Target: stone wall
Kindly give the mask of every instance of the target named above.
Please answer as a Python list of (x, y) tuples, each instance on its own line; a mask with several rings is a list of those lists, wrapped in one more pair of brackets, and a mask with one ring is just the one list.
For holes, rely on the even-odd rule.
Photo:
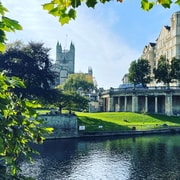
[(77, 137), (78, 135), (78, 127), (77, 117), (74, 115), (66, 114), (68, 115), (41, 115), (40, 118), (44, 119), (47, 127), (51, 127), (55, 129), (54, 130), (52, 134), (48, 135), (47, 139), (65, 138), (70, 137)]

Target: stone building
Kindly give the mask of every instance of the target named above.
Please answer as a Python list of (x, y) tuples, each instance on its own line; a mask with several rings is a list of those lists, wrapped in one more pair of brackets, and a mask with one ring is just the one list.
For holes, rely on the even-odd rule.
[[(127, 86), (124, 86), (127, 88), (112, 88), (108, 90), (101, 92), (99, 96), (101, 103), (101, 110), (107, 112), (131, 112), (150, 113), (154, 113), (165, 114), (169, 116), (174, 115), (180, 116), (180, 88), (176, 82), (176, 86), (167, 88), (165, 86), (161, 86), (157, 85), (155, 81), (149, 84), (147, 88), (140, 87), (136, 88)], [(151, 68), (151, 74), (153, 78), (153, 69), (157, 68), (158, 62), (161, 56), (166, 57), (170, 63), (173, 57), (180, 59), (180, 11), (174, 13), (171, 18), (171, 26), (164, 26), (161, 30), (159, 35), (155, 43), (150, 42), (149, 44), (144, 47), (143, 52), (141, 58), (149, 60)], [(125, 85), (129, 84), (127, 73), (122, 80)]]
[(69, 74), (74, 74), (75, 68), (75, 47), (73, 43), (71, 42), (69, 50), (65, 49), (62, 49), (61, 43), (60, 45), (58, 41), (57, 43), (56, 48), (56, 59), (54, 69), (58, 76), (55, 81), (55, 85), (58, 85), (63, 83), (67, 78)]
[(172, 89), (168, 89), (160, 87), (158, 88), (135, 88), (137, 89), (132, 88), (124, 89), (116, 88), (112, 88), (108, 90), (104, 91), (100, 93), (101, 105), (101, 110), (105, 112), (131, 112), (150, 113), (154, 113), (165, 114), (169, 116), (174, 115), (180, 115), (180, 88)]
[[(171, 25), (169, 26), (163, 26), (157, 39), (155, 43), (150, 43), (144, 47), (143, 52), (141, 58), (149, 60), (151, 67), (151, 71), (153, 77), (153, 69), (156, 68), (157, 68), (158, 61), (162, 55), (163, 56), (167, 58), (170, 62), (175, 56), (175, 58), (180, 59), (180, 11), (173, 13), (170, 22)], [(155, 82), (152, 82), (151, 85), (155, 86)]]

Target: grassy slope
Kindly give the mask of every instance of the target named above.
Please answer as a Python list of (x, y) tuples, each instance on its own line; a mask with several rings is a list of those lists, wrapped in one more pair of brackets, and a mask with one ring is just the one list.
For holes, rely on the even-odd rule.
[[(76, 112), (77, 117), (78, 115), (79, 125), (84, 125), (86, 126), (86, 130), (93, 131), (101, 130), (106, 131), (111, 131), (126, 130), (131, 129), (135, 126), (137, 130), (145, 130), (149, 129), (162, 128), (163, 124), (167, 124), (169, 126), (179, 126), (180, 128), (180, 117), (171, 117), (163, 115), (153, 114), (143, 114), (127, 112), (115, 112), (95, 113), (82, 113)], [(99, 126), (103, 126), (100, 129)]]

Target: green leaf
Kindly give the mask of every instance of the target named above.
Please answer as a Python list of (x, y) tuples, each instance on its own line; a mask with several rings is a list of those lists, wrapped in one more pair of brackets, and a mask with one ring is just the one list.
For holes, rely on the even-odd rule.
[(22, 80), (21, 80), (17, 77), (12, 77), (10, 80), (11, 84), (17, 87), (25, 88), (26, 87)]
[(43, 129), (49, 133), (52, 133), (54, 129), (49, 127)]
[(63, 16), (60, 16), (59, 21), (61, 24), (62, 25), (66, 24), (70, 21), (70, 17), (67, 15)]
[(180, 0), (177, 0), (175, 3), (179, 5), (180, 5)]
[(87, 0), (86, 3), (87, 6), (90, 7), (94, 8), (97, 3), (97, 0)]
[(2, 31), (0, 27), (0, 41), (1, 43), (5, 43), (6, 37), (6, 35), (4, 31), (3, 30)]
[[(100, 0), (101, 3), (105, 3), (110, 1), (112, 0)], [(119, 0), (117, 0), (117, 1), (118, 1)]]
[(3, 140), (0, 136), (0, 155), (4, 154), (4, 147)]
[(5, 25), (4, 29), (6, 30), (4, 31), (9, 31), (22, 30), (22, 26), (20, 25), (18, 21), (11, 19), (7, 17), (3, 16), (2, 19), (2, 21)]
[(69, 17), (73, 19), (77, 18), (76, 17), (76, 11), (74, 9), (70, 9), (68, 15), (69, 13)]
[(7, 12), (9, 11), (3, 6), (1, 2), (0, 3), (0, 13), (3, 17), (6, 11)]
[(147, 0), (142, 0), (141, 3), (141, 8), (147, 11), (151, 9), (154, 5), (154, 2), (150, 2)]
[(0, 43), (0, 52), (4, 52), (6, 48), (6, 45), (2, 43)]
[(42, 5), (44, 10), (52, 11), (50, 10), (54, 9), (54, 4), (52, 3), (47, 3)]
[(71, 0), (71, 6), (74, 8), (76, 8), (81, 5), (81, 0)]
[(162, 6), (166, 8), (170, 8), (170, 6), (172, 2), (171, 0), (158, 0), (158, 1)]
[(60, 13), (58, 7), (55, 8), (50, 11), (49, 10), (49, 14), (53, 15), (54, 16), (60, 16)]

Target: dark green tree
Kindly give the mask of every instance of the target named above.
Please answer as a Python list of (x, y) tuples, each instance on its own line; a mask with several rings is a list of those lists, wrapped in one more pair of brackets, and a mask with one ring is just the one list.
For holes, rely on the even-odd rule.
[(9, 45), (5, 53), (1, 53), (0, 56), (1, 61), (0, 62), (0, 71), (6, 71), (6, 73), (9, 77), (14, 76), (18, 77), (23, 80), (26, 86), (26, 89), (17, 89), (19, 93), (21, 93), (26, 97), (40, 97), (46, 98), (47, 90), (49, 93), (50, 87), (50, 85), (53, 84), (55, 78), (55, 74), (52, 70), (52, 64), (48, 54), (50, 49), (46, 48), (45, 48), (43, 43), (37, 43), (31, 42), (27, 45), (25, 45), (20, 42), (16, 42), (13, 44)]
[(172, 74), (175, 80), (180, 81), (180, 59), (173, 58), (171, 62), (171, 68)]
[(72, 93), (70, 94), (72, 98), (71, 104), (72, 103), (71, 105), (70, 103), (69, 110), (73, 109), (71, 110), (82, 111), (86, 111), (88, 110), (88, 106), (89, 100), (88, 98), (77, 93)]
[(172, 70), (169, 60), (167, 59), (163, 56), (162, 55), (158, 61), (157, 69), (156, 67), (154, 70), (154, 77), (156, 80), (156, 82), (162, 82), (168, 86), (168, 88), (170, 83), (171, 83), (175, 76), (174, 75), (172, 71)]
[(54, 107), (58, 107), (60, 113), (62, 113), (62, 110), (68, 110), (70, 113), (72, 109), (73, 110), (87, 110), (88, 104), (89, 101), (87, 97), (84, 97), (79, 94), (75, 92), (68, 91), (64, 91), (56, 89), (55, 88), (53, 96), (49, 96), (48, 102), (45, 103), (47, 103), (56, 106)]
[(147, 84), (151, 81), (150, 74), (150, 68), (149, 61), (144, 59), (140, 59), (133, 61), (130, 65), (128, 76), (129, 81), (135, 85), (136, 86), (138, 84), (142, 84), (143, 87), (147, 86), (145, 85)]

